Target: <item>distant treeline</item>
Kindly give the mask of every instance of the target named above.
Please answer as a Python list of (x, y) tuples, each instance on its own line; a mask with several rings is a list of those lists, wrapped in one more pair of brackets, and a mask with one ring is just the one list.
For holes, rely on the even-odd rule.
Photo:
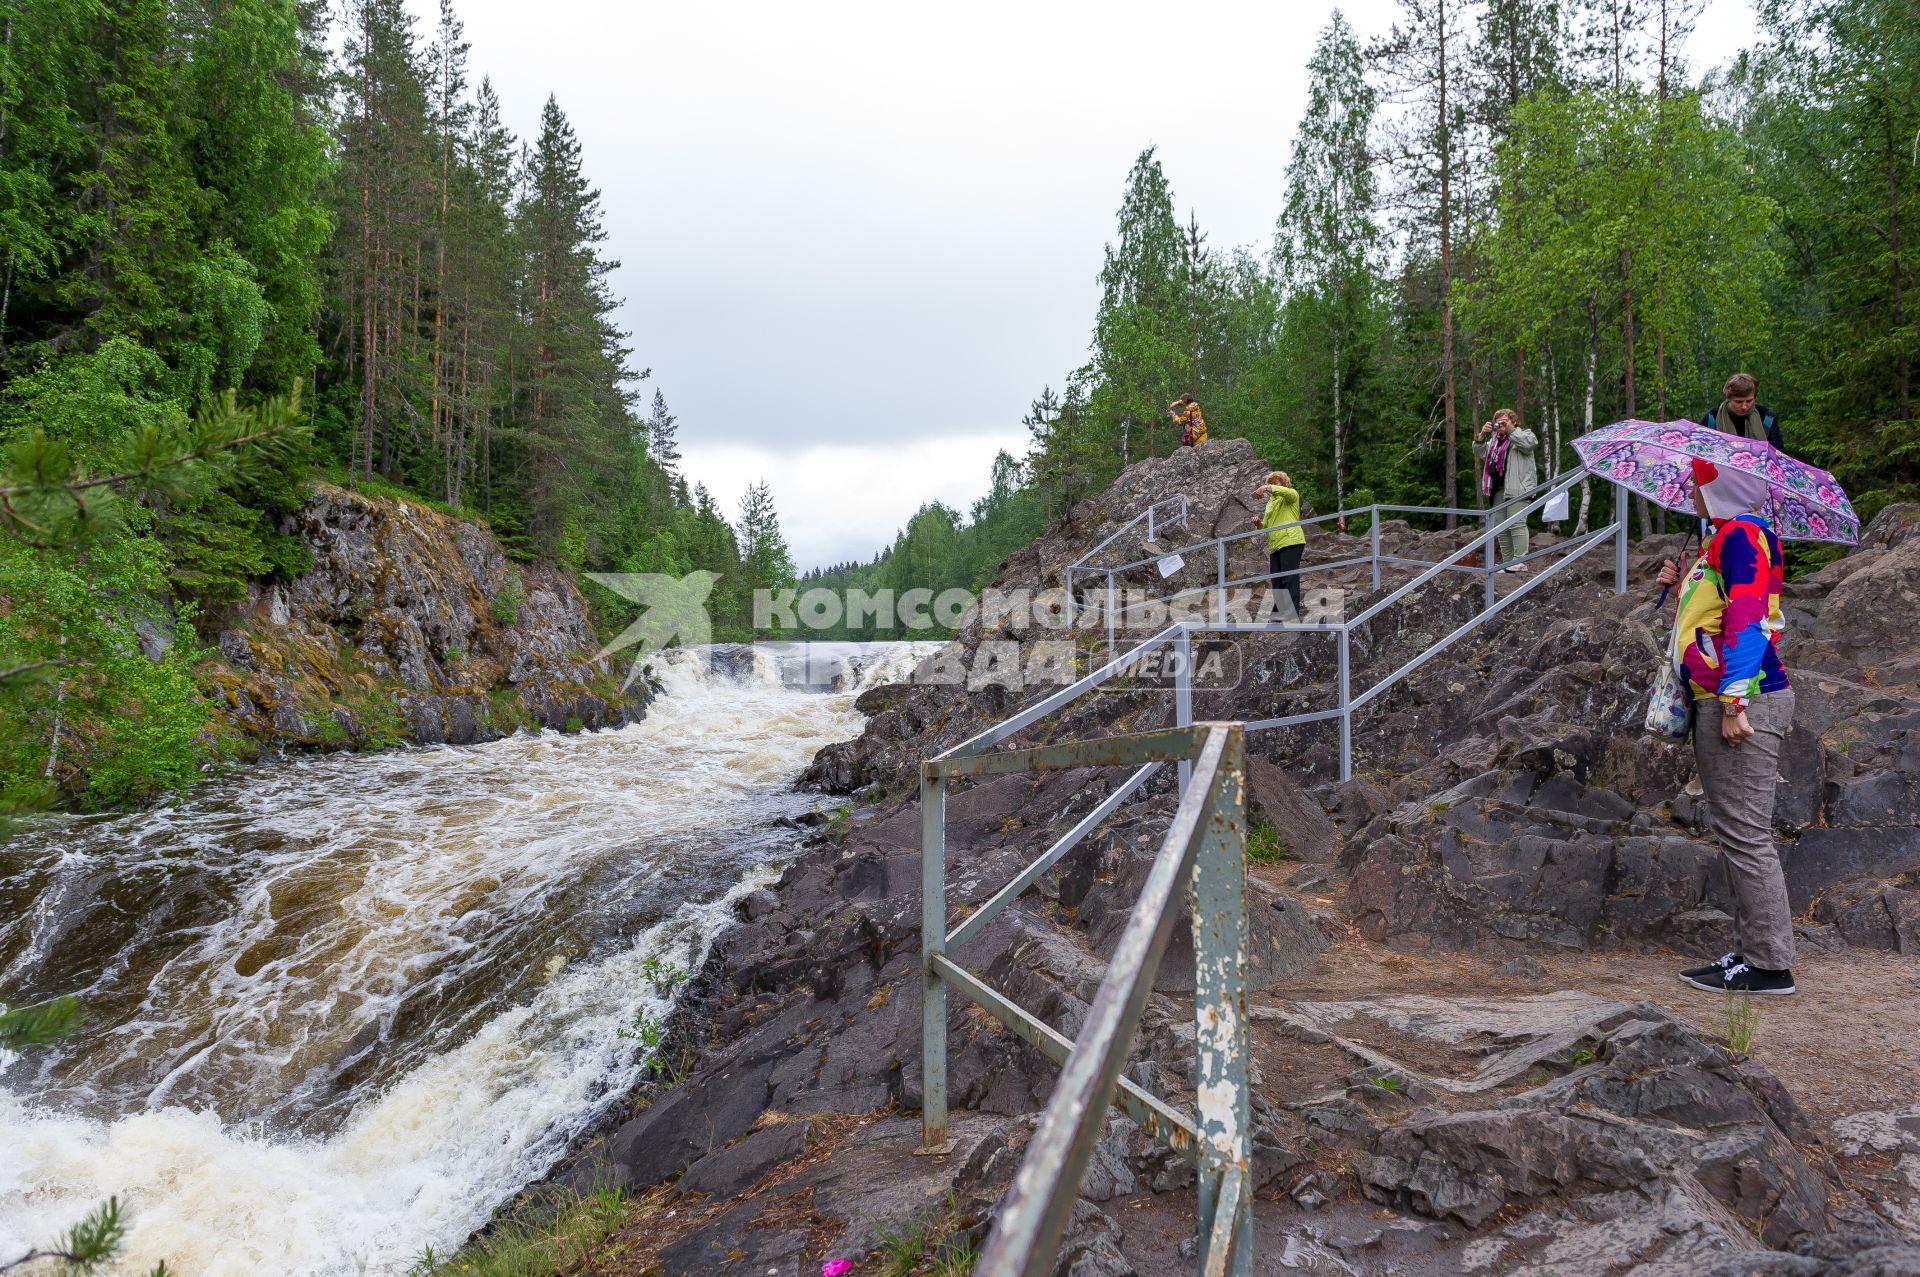
[[(1469, 441), (1496, 407), (1513, 406), (1544, 443), (1543, 475), (1571, 463), (1570, 440), (1593, 426), (1628, 417), (1699, 419), (1734, 370), (1757, 375), (1763, 402), (1783, 418), (1788, 450), (1836, 471), (1865, 519), (1889, 502), (1920, 497), (1920, 432), (1912, 386), (1920, 336), (1920, 12), (1910, 0), (1760, 0), (1764, 42), (1751, 50), (1699, 49), (1726, 69), (1698, 77), (1683, 54), (1700, 4), (1593, 0), (1403, 0), (1397, 25), (1365, 44), (1337, 11), (1311, 53), (1308, 98), (1286, 162), (1286, 191), (1271, 245), (1219, 250), (1190, 210), (1183, 219), (1156, 151), (1143, 151), (1128, 177), (1102, 272), (1089, 358), (1032, 403), (1029, 452), (969, 524), (940, 506), (924, 509), (878, 563), (835, 569), (833, 581), (980, 586), (998, 553), (1136, 460), (1179, 444), (1165, 406), (1179, 392), (1199, 397), (1213, 438), (1246, 437), (1323, 511), (1378, 502), (1479, 505)], [(1601, 488), (1577, 517), (1609, 517)], [(1802, 565), (1837, 551), (1793, 549)]]

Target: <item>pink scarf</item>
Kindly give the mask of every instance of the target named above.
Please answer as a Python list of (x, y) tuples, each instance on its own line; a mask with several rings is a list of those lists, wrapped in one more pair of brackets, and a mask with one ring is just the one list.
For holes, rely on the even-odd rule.
[(1497, 468), (1500, 473), (1500, 482), (1504, 487), (1505, 464), (1511, 441), (1511, 436), (1502, 437), (1497, 434), (1491, 441), (1484, 460), (1481, 479), (1482, 495), (1486, 497), (1492, 497), (1494, 489), (1494, 473)]

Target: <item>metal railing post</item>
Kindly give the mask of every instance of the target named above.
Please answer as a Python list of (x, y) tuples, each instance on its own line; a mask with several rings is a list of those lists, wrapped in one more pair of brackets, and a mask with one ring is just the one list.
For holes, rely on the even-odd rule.
[(1117, 650), (1116, 625), (1116, 601), (1114, 575), (1109, 571), (1106, 575), (1107, 581), (1107, 628), (1108, 646), (1106, 663), (1111, 663)]
[(1381, 546), (1379, 508), (1375, 505), (1369, 509), (1370, 525), (1370, 544), (1372, 583), (1372, 590), (1377, 593), (1381, 587), (1381, 571), (1380, 560)]
[[(1193, 647), (1191, 635), (1183, 625), (1172, 647), (1176, 660), (1175, 689), (1175, 726), (1184, 728), (1192, 725), (1192, 679)], [(1184, 759), (1177, 763), (1179, 789), (1183, 794), (1191, 779), (1193, 763)]]
[(1158, 503), (1153, 503), (1148, 506), (1146, 513), (1146, 534), (1145, 541), (1150, 544), (1155, 540), (1155, 511)]
[(1614, 484), (1615, 541), (1614, 586), (1617, 595), (1625, 594), (1627, 587), (1628, 531), (1627, 508), (1628, 497), (1625, 486)]
[[(1229, 1174), (1251, 1177), (1252, 1148), (1245, 990), (1247, 951), (1245, 892), (1244, 732), (1236, 725), (1230, 732), (1207, 801), (1206, 832), (1193, 867), (1191, 887), (1195, 957), (1196, 1089), (1199, 1167), (1198, 1256), (1200, 1271), (1248, 1275), (1252, 1259), (1252, 1218), (1247, 1193), (1221, 1194)], [(1221, 1207), (1234, 1212), (1231, 1220), (1216, 1219)], [(1211, 1253), (1220, 1244), (1229, 1248), (1225, 1258)]]
[(947, 912), (944, 879), (944, 803), (947, 781), (944, 775), (936, 775), (923, 763), (921, 783), (922, 859), (923, 1065), (922, 1144), (918, 1152), (928, 1156), (951, 1151), (953, 1146), (947, 1135), (947, 988), (934, 966), (935, 957), (944, 955)]
[(1227, 620), (1227, 608), (1225, 595), (1227, 576), (1227, 565), (1226, 542), (1216, 542), (1217, 576), (1215, 618), (1218, 623), (1225, 624)]
[(1351, 622), (1341, 628), (1339, 635), (1337, 673), (1340, 714), (1340, 733), (1339, 756), (1340, 780), (1344, 782), (1352, 779), (1352, 740), (1350, 670), (1350, 648)]

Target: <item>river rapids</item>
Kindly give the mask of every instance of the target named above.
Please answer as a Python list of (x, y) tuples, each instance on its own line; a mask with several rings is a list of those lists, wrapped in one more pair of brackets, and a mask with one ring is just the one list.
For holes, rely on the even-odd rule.
[(36, 821), (0, 845), (0, 1002), (18, 1005), (73, 992), (87, 1009), (85, 1031), (53, 1048), (0, 1059), (0, 1265), (56, 1238), (98, 1202), (117, 1194), (132, 1219), (122, 1271), (143, 1272), (161, 1259), (185, 1274), (402, 1274), (427, 1245), (445, 1254), (520, 1187), (539, 1178), (639, 1080), (636, 1046), (616, 1032), (639, 1011), (671, 1012), (641, 973), (648, 959), (696, 970), (741, 894), (769, 878), (796, 835), (773, 821), (813, 805), (790, 785), (818, 748), (858, 733), (857, 692), (905, 676), (926, 647), (737, 649), (729, 660), (679, 653), (656, 663), (667, 687), (641, 722), (620, 730), (570, 736), (546, 732), (477, 745), (291, 759), (208, 782), (179, 804), (130, 814)]

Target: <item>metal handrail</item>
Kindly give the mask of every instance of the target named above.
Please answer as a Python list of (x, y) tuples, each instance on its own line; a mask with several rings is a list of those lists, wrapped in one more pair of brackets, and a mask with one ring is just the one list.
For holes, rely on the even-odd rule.
[(1109, 569), (1089, 569), (1086, 565), (1090, 560), (1144, 520), (1146, 524), (1145, 540), (1151, 543), (1155, 538), (1155, 513), (1162, 505), (1177, 504), (1178, 512), (1174, 520), (1184, 529), (1188, 524), (1188, 500), (1185, 493), (1150, 503), (1143, 511), (1137, 513), (1065, 569), (1065, 586), (1067, 594), (1071, 597), (1073, 575), (1078, 571), (1105, 571)]
[[(1164, 555), (1101, 569), (1106, 578), (1105, 606), (1093, 601), (1075, 604), (1107, 619), (1110, 653), (1118, 650), (1117, 632), (1121, 617), (1131, 614), (1136, 607), (1157, 603), (1162, 605), (1214, 591), (1218, 594), (1216, 622), (1226, 621), (1226, 590), (1271, 578), (1269, 572), (1228, 580), (1226, 572), (1227, 548), (1236, 542), (1286, 529), (1307, 527), (1351, 515), (1368, 515), (1369, 557), (1303, 564), (1296, 570), (1297, 576), (1335, 571), (1367, 561), (1371, 566), (1373, 589), (1381, 588), (1381, 567), (1386, 564), (1468, 572), (1483, 572), (1489, 607), (1494, 597), (1490, 549), (1483, 554), (1483, 567), (1476, 568), (1460, 561), (1492, 534), (1496, 536), (1561, 492), (1584, 480), (1584, 472), (1576, 471), (1544, 480), (1499, 506), (1480, 509), (1373, 504), (1225, 535), (1169, 550)], [(1389, 512), (1435, 515), (1476, 515), (1485, 520), (1500, 512), (1508, 512), (1499, 525), (1490, 528), (1483, 522), (1482, 533), (1448, 558), (1436, 562), (1382, 554), (1380, 540), (1380, 513)], [(1117, 576), (1157, 562), (1168, 556), (1195, 553), (1210, 548), (1215, 551), (1216, 577), (1212, 584), (1196, 586), (1169, 595), (1118, 607)], [(1072, 597), (1071, 568), (1066, 583), (1067, 596)], [(1528, 562), (1537, 555), (1527, 555), (1518, 562)], [(1560, 547), (1544, 547), (1541, 555)], [(1431, 577), (1422, 576), (1417, 582), (1422, 585)]]
[[(1062, 1065), (1061, 1074), (1025, 1159), (1003, 1201), (977, 1271), (987, 1277), (1036, 1277), (1049, 1271), (1110, 1106), (1117, 1104), (1196, 1165), (1200, 1187), (1199, 1252), (1204, 1272), (1244, 1275), (1251, 1271), (1252, 1215), (1246, 1184), (1252, 1153), (1244, 990), (1247, 953), (1244, 890), (1244, 731), (1238, 723), (1209, 723), (1133, 735), (991, 753), (968, 742), (923, 763), (923, 1153), (951, 1150), (946, 1130), (946, 989), (953, 988)], [(1161, 761), (1176, 760), (1192, 775), (1075, 1043), (952, 962), (947, 951), (966, 928), (945, 935), (944, 790), (949, 777), (1145, 761), (1117, 797), (1124, 799)], [(1121, 1075), (1180, 907), (1191, 897), (1196, 979), (1196, 1120), (1189, 1120)], [(1111, 798), (1075, 828), (1083, 832), (1120, 804)], [(995, 912), (1012, 898), (1005, 888), (988, 904)]]

